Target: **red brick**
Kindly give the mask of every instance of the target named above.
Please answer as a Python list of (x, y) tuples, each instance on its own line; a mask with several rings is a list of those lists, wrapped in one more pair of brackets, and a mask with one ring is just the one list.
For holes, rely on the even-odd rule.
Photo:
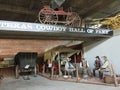
[(22, 40), (18, 39), (0, 39), (0, 58), (3, 57), (13, 56), (18, 52), (38, 52), (38, 54), (40, 54), (44, 52), (44, 51), (56, 46), (63, 44), (61, 45), (66, 44), (70, 41), (53, 40), (26, 40), (20, 39)]

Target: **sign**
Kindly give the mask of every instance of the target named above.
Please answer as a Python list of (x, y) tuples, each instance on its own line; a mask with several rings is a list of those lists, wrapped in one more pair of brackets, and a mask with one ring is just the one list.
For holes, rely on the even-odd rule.
[(94, 35), (92, 34), (99, 35), (113, 35), (113, 31), (112, 30), (104, 29), (98, 29), (88, 28), (72, 27), (57, 25), (42, 24), (34, 23), (19, 22), (9, 21), (2, 21), (1, 19), (0, 24), (0, 31), (19, 31), (23, 32), (21, 31), (28, 32), (37, 32), (41, 33), (42, 32), (47, 32), (48, 34), (48, 32), (52, 33), (50, 32), (55, 33), (53, 32), (58, 33), (70, 33), (74, 34), (72, 33), (77, 34), (87, 34), (91, 35), (89, 34)]

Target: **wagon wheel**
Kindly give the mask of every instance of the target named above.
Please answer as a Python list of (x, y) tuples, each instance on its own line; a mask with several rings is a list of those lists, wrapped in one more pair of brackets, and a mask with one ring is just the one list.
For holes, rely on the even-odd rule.
[(53, 10), (52, 9), (51, 13), (47, 14), (44, 14), (43, 11), (40, 11), (38, 17), (40, 23), (49, 24), (57, 24), (58, 20), (58, 16), (55, 12), (53, 13), (52, 14)]
[(66, 24), (65, 25), (73, 26), (74, 27), (79, 27), (80, 25), (81, 19), (78, 14), (74, 12), (75, 13), (70, 14), (72, 15), (67, 15), (66, 20)]
[(19, 77), (19, 66), (17, 64), (15, 68), (15, 74), (17, 80)]

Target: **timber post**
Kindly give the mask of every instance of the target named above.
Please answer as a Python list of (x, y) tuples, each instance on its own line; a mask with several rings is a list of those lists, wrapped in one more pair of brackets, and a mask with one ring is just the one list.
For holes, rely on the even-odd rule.
[(118, 86), (118, 82), (116, 76), (114, 68), (114, 65), (112, 63), (111, 66), (113, 74), (114, 82), (116, 88)]

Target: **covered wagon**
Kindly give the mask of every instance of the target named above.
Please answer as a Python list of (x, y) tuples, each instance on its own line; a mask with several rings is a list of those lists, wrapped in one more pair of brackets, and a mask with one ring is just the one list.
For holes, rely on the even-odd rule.
[(36, 76), (36, 64), (37, 56), (37, 52), (20, 52), (16, 54), (14, 60), (15, 58), (15, 72), (16, 78), (19, 78), (20, 73), (23, 72), (34, 72), (34, 76)]

